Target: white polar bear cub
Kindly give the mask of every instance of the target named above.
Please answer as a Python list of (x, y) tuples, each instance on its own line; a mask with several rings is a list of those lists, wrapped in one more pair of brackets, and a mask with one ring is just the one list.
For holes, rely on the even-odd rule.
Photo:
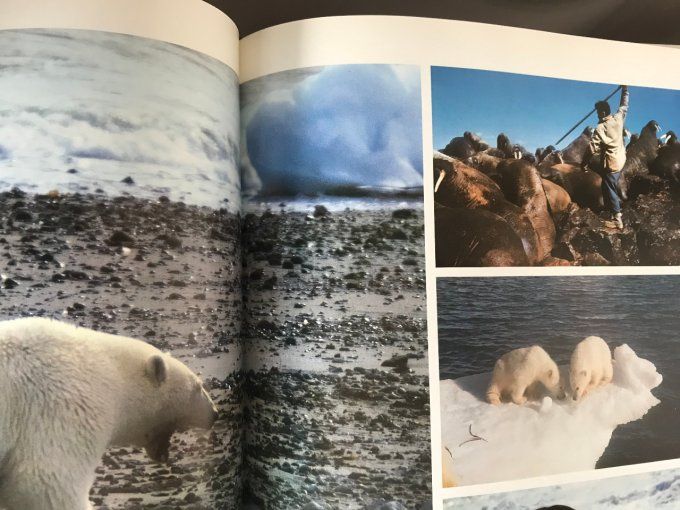
[(570, 366), (570, 383), (573, 400), (578, 401), (593, 389), (611, 382), (613, 377), (613, 368), (611, 352), (610, 348), (602, 338), (590, 335), (579, 343), (572, 354)]
[(526, 390), (538, 382), (542, 383), (549, 392), (559, 398), (563, 398), (563, 392), (560, 388), (560, 376), (558, 367), (546, 351), (538, 345), (516, 349), (503, 355), (496, 363), (494, 368), (491, 382), (487, 390), (486, 396), (489, 403), (496, 405), (500, 404), (504, 395), (508, 395), (515, 404), (522, 405), (527, 401)]
[(0, 322), (0, 506), (5, 510), (83, 510), (91, 508), (88, 495), (95, 476), (95, 470), (107, 446), (135, 445), (144, 447), (151, 458), (158, 461), (167, 461), (171, 434), (193, 427), (209, 429), (217, 418), (217, 410), (197, 376), (181, 362), (142, 341), (108, 334), (42, 318), (28, 318)]

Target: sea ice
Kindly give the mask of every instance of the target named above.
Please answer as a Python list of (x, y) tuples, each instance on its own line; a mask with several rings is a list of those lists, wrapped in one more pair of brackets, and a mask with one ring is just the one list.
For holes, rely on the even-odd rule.
[(485, 392), (491, 378), (490, 373), (462, 377), (455, 380), (442, 380), (440, 384), (442, 431), (442, 446), (452, 452), (455, 477), (460, 485), (501, 481), (573, 471), (592, 469), (605, 450), (617, 426), (642, 418), (659, 401), (650, 391), (661, 383), (662, 377), (650, 361), (639, 358), (629, 346), (621, 345), (614, 350), (614, 377), (612, 383), (594, 390), (578, 402), (573, 401), (570, 394), (562, 401), (544, 397), (521, 406), (511, 403), (494, 406), (485, 401)]

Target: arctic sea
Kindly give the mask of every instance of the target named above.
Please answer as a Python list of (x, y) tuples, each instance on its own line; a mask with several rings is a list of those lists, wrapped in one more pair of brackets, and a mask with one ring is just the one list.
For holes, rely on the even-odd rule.
[(639, 356), (652, 362), (663, 377), (663, 383), (652, 392), (661, 402), (639, 420), (617, 428), (607, 449), (596, 467), (606, 467), (675, 458), (680, 457), (680, 302), (680, 276), (665, 275), (661, 276), (621, 276), (489, 278), (439, 278), (437, 284), (440, 379), (453, 379), (466, 375), (493, 371), (494, 362), (504, 353), (517, 348), (539, 343), (559, 365), (568, 364), (575, 345), (586, 336), (594, 335), (603, 337), (611, 348), (627, 343)]

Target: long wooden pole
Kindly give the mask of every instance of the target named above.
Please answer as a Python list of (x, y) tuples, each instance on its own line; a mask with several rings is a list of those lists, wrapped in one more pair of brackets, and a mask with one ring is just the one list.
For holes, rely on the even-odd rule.
[[(555, 148), (568, 136), (594, 112), (597, 110), (594, 107), (591, 111), (580, 120), (563, 136), (555, 143)], [(607, 101), (623, 87), (619, 86), (603, 100)]]

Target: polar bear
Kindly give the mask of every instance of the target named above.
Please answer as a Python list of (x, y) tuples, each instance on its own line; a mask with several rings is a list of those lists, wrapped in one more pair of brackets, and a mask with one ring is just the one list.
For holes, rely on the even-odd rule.
[(611, 382), (613, 377), (613, 368), (611, 352), (610, 348), (602, 338), (595, 336), (589, 336), (580, 342), (575, 348), (571, 358), (569, 377), (573, 400), (578, 401), (593, 389)]
[(142, 341), (95, 331), (44, 318), (26, 318), (0, 322), (0, 506), (5, 510), (83, 510), (92, 508), (87, 496), (95, 479), (95, 469), (107, 447), (130, 445), (142, 446), (153, 460), (167, 462), (171, 436), (175, 432), (195, 427), (209, 429), (217, 418), (217, 410), (198, 377), (184, 364)]
[(551, 394), (559, 398), (564, 398), (564, 392), (561, 387), (558, 367), (546, 351), (538, 345), (516, 349), (505, 354), (496, 362), (493, 372), (492, 379), (486, 394), (488, 402), (495, 405), (500, 404), (504, 395), (508, 395), (515, 404), (521, 405), (527, 402), (526, 389), (533, 389), (537, 383), (542, 383)]

